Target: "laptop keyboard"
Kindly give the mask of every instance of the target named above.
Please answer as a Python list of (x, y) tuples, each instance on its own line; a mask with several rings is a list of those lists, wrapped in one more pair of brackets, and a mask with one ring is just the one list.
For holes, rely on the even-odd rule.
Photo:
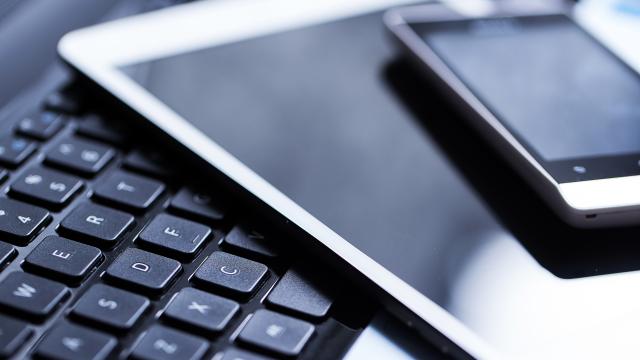
[(11, 132), (0, 138), (0, 178), (4, 195), (0, 196), (0, 285), (0, 358), (77, 359), (212, 359), (221, 360), (324, 357), (321, 347), (339, 337), (353, 339), (358, 333), (334, 318), (335, 289), (309, 279), (282, 250), (282, 246), (243, 219), (231, 214), (215, 201), (215, 193), (200, 191), (179, 179), (168, 164), (132, 146), (124, 133), (92, 113), (69, 115), (77, 109), (76, 101), (56, 92), (50, 98), (56, 110), (37, 110), (17, 120)]

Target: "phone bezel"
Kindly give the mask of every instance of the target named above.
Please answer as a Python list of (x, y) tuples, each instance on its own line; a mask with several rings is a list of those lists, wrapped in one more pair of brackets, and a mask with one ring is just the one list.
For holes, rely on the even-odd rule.
[(460, 21), (483, 18), (566, 15), (570, 17), (588, 33), (597, 39), (580, 20), (578, 16), (573, 16), (569, 10), (545, 10), (517, 9), (501, 10), (491, 9), (479, 16), (462, 14), (442, 5), (419, 5), (392, 10), (387, 13), (385, 21), (393, 35), (421, 66), (427, 76), (436, 80), (441, 89), (446, 92), (459, 109), (472, 119), (471, 123), (479, 129), (545, 199), (558, 214), (571, 224), (581, 227), (593, 227), (630, 224), (636, 224), (640, 219), (640, 175), (560, 183), (542, 166), (532, 154), (499, 120), (430, 47), (412, 28), (411, 24), (437, 22)]
[(120, 71), (119, 67), (169, 55), (228, 43), (380, 10), (399, 4), (398, 0), (327, 0), (320, 2), (309, 2), (293, 0), (220, 0), (185, 5), (94, 26), (69, 33), (59, 42), (58, 51), (64, 60), (187, 149), (214, 167), (320, 243), (341, 261), (356, 269), (361, 277), (383, 291), (393, 301), (387, 304), (392, 313), (410, 312), (419, 324), (411, 324), (419, 329), (422, 325), (429, 331), (434, 330), (451, 341), (449, 348), (452, 352), (478, 358), (496, 358), (498, 354), (474, 333), (441, 307), (360, 251), (267, 182)]

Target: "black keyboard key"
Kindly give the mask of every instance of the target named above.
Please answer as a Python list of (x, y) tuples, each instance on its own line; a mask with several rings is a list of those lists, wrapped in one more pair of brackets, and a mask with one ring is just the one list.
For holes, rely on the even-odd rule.
[(32, 142), (22, 138), (18, 138), (11, 136), (0, 137), (0, 163), (12, 168), (16, 167), (26, 160), (30, 155), (34, 153), (36, 149), (36, 145)]
[(117, 344), (116, 338), (91, 329), (71, 324), (67, 322), (62, 322), (55, 326), (43, 339), (36, 349), (35, 355), (38, 359), (73, 360), (98, 360), (107, 359), (114, 350)]
[(59, 232), (70, 235), (81, 241), (89, 242), (101, 248), (109, 248), (113, 247), (126, 231), (131, 227), (134, 222), (134, 217), (127, 213), (91, 203), (85, 202), (76, 207), (71, 213), (64, 218), (60, 225)]
[(266, 259), (274, 258), (278, 256), (278, 252), (275, 245), (271, 241), (271, 240), (255, 230), (250, 230), (246, 227), (241, 225), (236, 225), (225, 237), (223, 241), (223, 245), (240, 253), (250, 256), (257, 256)]
[(17, 132), (20, 134), (40, 140), (47, 140), (51, 138), (63, 128), (65, 123), (61, 115), (51, 112), (39, 112), (39, 111), (25, 117), (18, 123)]
[(268, 275), (268, 268), (263, 264), (237, 256), (222, 252), (214, 252), (200, 267), (195, 274), (194, 281), (203, 286), (220, 289), (221, 291), (245, 297), (253, 293)]
[(278, 355), (287, 356), (298, 356), (315, 331), (314, 326), (310, 323), (266, 310), (257, 310), (244, 327), (238, 336), (238, 341), (244, 344), (257, 347)]
[(193, 330), (206, 332), (210, 335), (222, 331), (233, 317), (239, 310), (239, 304), (233, 301), (192, 288), (184, 288), (180, 292), (171, 302), (164, 313), (166, 318), (184, 327), (191, 332)]
[(206, 222), (221, 221), (224, 219), (224, 213), (217, 207), (213, 203), (213, 199), (211, 196), (204, 193), (187, 188), (182, 188), (173, 198), (170, 205), (172, 211), (190, 217)]
[(129, 154), (128, 154), (124, 160), (123, 165), (125, 168), (145, 174), (150, 176), (162, 178), (167, 178), (172, 174), (164, 164), (166, 164), (166, 159), (164, 159), (157, 153), (147, 152), (143, 152), (139, 150), (134, 150)]
[(2, 242), (0, 242), (0, 271), (5, 266), (16, 256), (17, 252), (14, 247), (6, 243)]
[(48, 236), (27, 256), (23, 265), (27, 270), (31, 270), (40, 274), (58, 281), (74, 284), (80, 282), (95, 266), (102, 256), (101, 251), (97, 248), (56, 236)]
[(155, 325), (149, 329), (135, 347), (131, 355), (133, 359), (142, 360), (198, 360), (202, 358), (209, 346), (207, 341), (163, 326)]
[(8, 177), (9, 176), (9, 172), (7, 170), (0, 168), (0, 184), (4, 182)]
[(13, 197), (38, 204), (53, 209), (60, 209), (66, 205), (71, 199), (83, 186), (83, 182), (78, 178), (55, 171), (46, 169), (39, 167), (33, 167), (25, 172), (12, 183), (10, 189), (10, 193)]
[(146, 210), (164, 191), (165, 187), (163, 184), (157, 181), (133, 174), (117, 171), (112, 174), (104, 181), (97, 186), (94, 194), (98, 199), (117, 206), (121, 206), (131, 210), (138, 211)]
[(122, 331), (126, 331), (132, 328), (139, 320), (150, 305), (150, 301), (146, 298), (142, 296), (130, 293), (126, 291), (102, 284), (96, 284), (89, 289), (80, 299), (76, 304), (71, 315), (86, 321), (92, 325), (104, 326), (111, 330)]
[(211, 233), (211, 229), (204, 225), (170, 215), (166, 214), (158, 214), (142, 232), (137, 240), (142, 244), (161, 252), (165, 252), (170, 256), (174, 256), (185, 259), (191, 259), (202, 246), (209, 237)]
[(291, 269), (283, 276), (271, 292), (267, 298), (268, 303), (274, 306), (296, 314), (319, 319), (325, 317), (329, 311), (333, 301), (329, 291), (306, 278), (296, 269)]
[(237, 349), (233, 348), (225, 349), (221, 355), (216, 355), (219, 357), (214, 357), (214, 359), (221, 360), (270, 360), (263, 356), (254, 354), (247, 351)]
[(6, 238), (16, 240), (21, 244), (25, 244), (49, 221), (50, 217), (49, 212), (43, 209), (17, 201), (0, 197), (0, 233)]
[(67, 114), (76, 114), (80, 111), (81, 107), (80, 103), (77, 98), (68, 94), (64, 94), (59, 92), (54, 92), (45, 98), (44, 106), (46, 109)]
[(103, 119), (96, 115), (90, 115), (78, 122), (77, 133), (82, 136), (120, 146), (126, 145), (127, 140), (125, 134), (129, 133), (120, 123), (112, 122), (108, 123)]
[(5, 359), (15, 354), (32, 335), (32, 331), (26, 323), (1, 315), (0, 316), (0, 358)]
[(31, 320), (38, 321), (44, 321), (69, 294), (69, 290), (61, 284), (37, 276), (22, 272), (13, 272), (0, 282), (0, 306), (7, 309), (17, 312)]
[(124, 251), (109, 267), (106, 272), (108, 279), (132, 288), (150, 292), (154, 294), (158, 294), (164, 291), (175, 277), (179, 274), (182, 268), (180, 263), (174, 260), (134, 248), (129, 248)]
[(45, 161), (49, 165), (73, 172), (85, 176), (94, 176), (104, 168), (115, 156), (115, 150), (107, 146), (94, 142), (73, 138), (68, 138), (59, 142), (47, 153)]

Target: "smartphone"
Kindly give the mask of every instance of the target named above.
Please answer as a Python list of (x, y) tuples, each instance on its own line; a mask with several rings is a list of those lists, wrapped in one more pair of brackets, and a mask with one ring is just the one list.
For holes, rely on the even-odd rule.
[(464, 16), (442, 5), (423, 5), (390, 10), (385, 17), (385, 23), (390, 31), (428, 77), (437, 84), (443, 93), (496, 148), (563, 219), (574, 226), (592, 227), (637, 224), (640, 220), (640, 75), (602, 43), (573, 17), (570, 11), (526, 13), (493, 11), (482, 16)]

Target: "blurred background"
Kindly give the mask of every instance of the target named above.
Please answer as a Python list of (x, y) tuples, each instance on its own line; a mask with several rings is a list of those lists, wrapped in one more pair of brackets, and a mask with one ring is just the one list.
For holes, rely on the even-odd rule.
[[(192, 0), (63, 0), (59, 1), (37, 0), (3, 0), (0, 4), (0, 78), (2, 82), (0, 89), (0, 107), (52, 67), (56, 58), (56, 45), (59, 38), (70, 30), (113, 19), (191, 1)], [(640, 0), (583, 0), (577, 2), (583, 13), (607, 35), (607, 40), (636, 64), (640, 64), (640, 51), (633, 48), (638, 41), (632, 37), (640, 26)], [(450, 0), (446, 2), (464, 11), (480, 11), (490, 4), (505, 4), (503, 6), (530, 6), (534, 4), (574, 4), (572, 0), (498, 0), (494, 1), (464, 0)]]

